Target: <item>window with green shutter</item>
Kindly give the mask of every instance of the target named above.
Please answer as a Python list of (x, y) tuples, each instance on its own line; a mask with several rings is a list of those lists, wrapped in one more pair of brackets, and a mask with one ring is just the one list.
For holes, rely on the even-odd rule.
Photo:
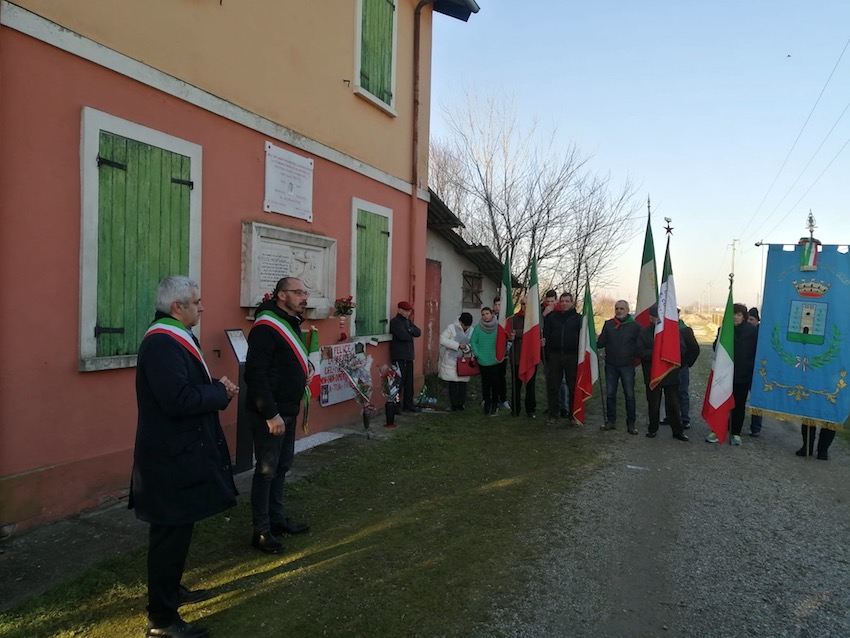
[(360, 29), (359, 87), (375, 98), (389, 107), (393, 107), (396, 16), (396, 0), (361, 0)]
[(189, 257), (189, 225), (190, 161), (188, 157), (107, 132), (101, 132), (98, 156), (99, 176), (97, 305), (96, 343), (98, 357), (134, 354), (152, 318), (151, 296), (160, 281), (168, 275), (187, 273)]
[(356, 237), (355, 242), (356, 276), (354, 296), (357, 304), (355, 318), (355, 334), (359, 336), (382, 335), (388, 332), (389, 309), (388, 305), (390, 261), (390, 216), (356, 207)]
[(163, 278), (172, 274), (184, 274), (199, 280), (200, 194), (200, 147), (196, 145), (88, 108), (84, 112), (83, 149), (83, 219), (80, 357), (80, 369), (87, 371), (132, 366), (142, 338), (153, 317), (156, 288)]

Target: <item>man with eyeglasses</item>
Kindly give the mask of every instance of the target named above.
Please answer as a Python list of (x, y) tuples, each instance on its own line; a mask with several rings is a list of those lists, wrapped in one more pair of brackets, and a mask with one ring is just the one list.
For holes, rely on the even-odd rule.
[(246, 406), (253, 438), (256, 462), (252, 485), (251, 500), (253, 529), (252, 546), (265, 553), (274, 554), (282, 552), (284, 548), (278, 537), (285, 533), (298, 534), (310, 531), (307, 524), (294, 521), (286, 515), (283, 502), (284, 477), (293, 463), (296, 422), (307, 383), (312, 375), (300, 329), (309, 294), (302, 279), (286, 277), (279, 280), (271, 298), (261, 303), (256, 312), (254, 325), (249, 333), (245, 375), (247, 389)]

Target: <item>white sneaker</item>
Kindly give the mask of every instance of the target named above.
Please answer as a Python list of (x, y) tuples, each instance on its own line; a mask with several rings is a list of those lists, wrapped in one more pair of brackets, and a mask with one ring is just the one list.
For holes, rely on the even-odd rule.
[(506, 410), (510, 410), (511, 409), (511, 405), (508, 401), (504, 401), (501, 405), (501, 409), (502, 408)]

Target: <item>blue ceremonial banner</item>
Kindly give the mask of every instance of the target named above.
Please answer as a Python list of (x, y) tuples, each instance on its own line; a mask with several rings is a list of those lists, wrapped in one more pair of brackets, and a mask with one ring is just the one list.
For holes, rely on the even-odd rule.
[(803, 242), (795, 246), (769, 245), (754, 378), (750, 398), (750, 406), (753, 412), (792, 422), (840, 430), (850, 414), (850, 391), (846, 374), (850, 366), (850, 341), (847, 333), (850, 328), (850, 255), (846, 246), (816, 245)]

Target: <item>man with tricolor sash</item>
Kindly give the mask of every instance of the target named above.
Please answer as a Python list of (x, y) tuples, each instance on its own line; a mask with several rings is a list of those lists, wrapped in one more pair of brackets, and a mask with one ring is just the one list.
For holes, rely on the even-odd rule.
[(230, 454), (218, 415), (238, 392), (238, 387), (225, 377), (213, 380), (191, 328), (197, 324), (203, 311), (198, 283), (184, 276), (169, 276), (159, 284), (156, 297), (156, 314), (139, 347), (136, 374), (138, 420), (130, 494), (128, 507), (135, 510), (137, 518), (150, 524), (148, 560), (148, 618), (147, 637), (172, 638), (205, 638), (210, 630), (183, 621), (178, 612), (179, 605), (205, 600), (210, 595), (204, 590), (191, 591), (180, 584), (192, 536), (194, 523), (235, 505), (237, 491), (233, 480)]
[(293, 462), (296, 424), (302, 401), (309, 403), (308, 383), (313, 372), (300, 329), (309, 294), (302, 279), (285, 277), (278, 281), (271, 298), (261, 303), (256, 312), (254, 325), (249, 333), (245, 375), (247, 389), (246, 406), (253, 438), (256, 463), (252, 484), (251, 500), (253, 532), (251, 545), (263, 552), (273, 554), (285, 549), (277, 537), (285, 533), (296, 534), (308, 532), (310, 526), (295, 521), (286, 515), (283, 502), (285, 477)]

